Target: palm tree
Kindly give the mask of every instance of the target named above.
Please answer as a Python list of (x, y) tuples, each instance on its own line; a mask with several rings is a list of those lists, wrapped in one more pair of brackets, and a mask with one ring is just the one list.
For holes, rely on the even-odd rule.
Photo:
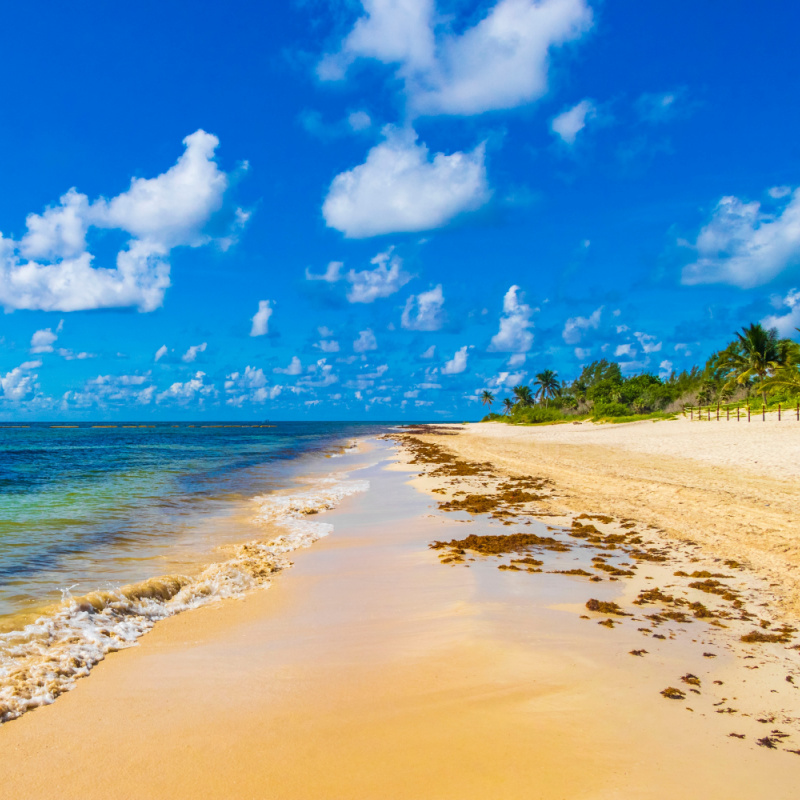
[(504, 412), (506, 415), (510, 415), (514, 407), (514, 403), (511, 399), (507, 397), (508, 398), (504, 398), (503, 403)]
[(481, 397), (481, 401), (484, 406), (488, 405), (491, 412), (491, 404), (494, 402), (495, 398), (493, 394), (487, 390), (484, 390)]
[(736, 333), (737, 339), (719, 355), (717, 364), (726, 374), (728, 379), (726, 385), (731, 385), (735, 382), (741, 385), (746, 384), (754, 378), (758, 379), (763, 402), (766, 406), (766, 389), (763, 382), (777, 370), (786, 363), (791, 353), (798, 346), (789, 339), (779, 339), (777, 328), (765, 329), (761, 323), (755, 323), (742, 329), (742, 333)]
[(520, 385), (513, 387), (513, 392), (516, 399), (516, 404), (522, 407), (528, 407), (533, 406), (535, 401), (530, 386), (521, 383)]
[(557, 373), (552, 370), (548, 369), (536, 375), (536, 380), (533, 386), (538, 387), (537, 396), (540, 402), (544, 400), (546, 406), (548, 397), (555, 397), (561, 388), (560, 383), (557, 378)]
[(789, 364), (777, 370), (776, 370), (772, 377), (765, 380), (763, 384), (765, 389), (782, 388), (795, 392), (800, 393), (800, 372), (796, 364)]

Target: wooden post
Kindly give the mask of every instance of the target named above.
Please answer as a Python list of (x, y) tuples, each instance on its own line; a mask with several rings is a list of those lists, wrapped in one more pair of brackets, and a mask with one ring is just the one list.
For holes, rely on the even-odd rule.
[(737, 404), (737, 422), (740, 421), (740, 406), (741, 405)]
[[(690, 420), (693, 421), (693, 407), (690, 407)], [(799, 407), (800, 409), (800, 406)]]
[(765, 421), (766, 406), (765, 402), (762, 406), (762, 421)]
[(729, 405), (726, 409), (726, 421), (729, 421), (730, 419), (730, 409)]
[(717, 406), (717, 421), (721, 420), (720, 419), (720, 405), (718, 401)]
[(778, 407), (778, 421), (781, 421), (781, 405), (779, 402)]
[(747, 406), (747, 421), (750, 422), (751, 420), (751, 410), (749, 404)]

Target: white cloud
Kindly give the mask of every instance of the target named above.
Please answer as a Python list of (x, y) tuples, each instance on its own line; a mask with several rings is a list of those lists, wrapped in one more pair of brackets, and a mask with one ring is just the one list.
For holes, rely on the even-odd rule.
[(55, 332), (50, 328), (38, 330), (33, 334), (30, 344), (30, 351), (32, 354), (53, 352), (53, 345), (57, 338), (63, 327), (63, 319), (57, 327)]
[(412, 295), (408, 298), (401, 317), (401, 323), (402, 327), (409, 330), (430, 331), (439, 330), (443, 323), (443, 307), (444, 299), (441, 285), (437, 285), (434, 289), (416, 295)]
[(68, 349), (60, 348), (55, 352), (67, 361), (78, 360), (83, 360), (96, 357), (96, 354), (83, 351), (76, 353)]
[(526, 374), (524, 371), (515, 372), (503, 371), (489, 381), (489, 387), (499, 389), (506, 388), (510, 388), (523, 382)]
[(352, 130), (358, 132), (366, 130), (371, 127), (372, 121), (368, 113), (362, 110), (351, 112), (348, 116), (348, 123)]
[(800, 292), (796, 289), (791, 289), (781, 301), (781, 305), (788, 307), (789, 311), (781, 315), (777, 314), (766, 317), (761, 323), (768, 328), (777, 328), (780, 335), (786, 337), (792, 336), (796, 333), (795, 329), (800, 327)]
[(325, 272), (321, 274), (314, 274), (307, 267), (305, 271), (305, 276), (306, 280), (317, 281), (324, 281), (330, 283), (334, 283), (341, 279), (341, 270), (343, 266), (342, 262), (333, 261), (328, 264)]
[[(101, 198), (91, 204), (86, 196), (71, 190), (62, 196), (60, 205), (27, 217), (27, 232), (18, 243), (0, 236), (0, 302), (6, 310), (31, 309), (71, 311), (101, 308), (135, 306), (141, 311), (151, 311), (160, 306), (170, 282), (169, 251), (178, 246), (196, 247), (212, 241), (203, 231), (211, 216), (220, 209), (229, 180), (213, 160), (218, 138), (200, 130), (184, 138), (185, 150), (175, 165), (166, 172), (153, 179), (133, 178), (129, 190), (109, 200)], [(127, 246), (117, 254), (116, 267), (93, 267), (94, 256), (86, 250), (85, 234), (91, 226), (121, 230), (131, 235)]]
[(509, 358), (507, 363), (509, 367), (514, 368), (520, 366), (524, 364), (526, 360), (526, 353), (516, 353)]
[(787, 195), (791, 194), (792, 190), (790, 186), (775, 186), (768, 189), (768, 195), (774, 199), (780, 199), (787, 196)]
[(360, 353), (377, 349), (377, 341), (371, 329), (360, 331), (359, 336), (353, 343), (353, 350)]
[(498, 333), (492, 337), (488, 350), (495, 352), (527, 352), (533, 344), (533, 334), (528, 330), (532, 325), (531, 317), (535, 310), (523, 302), (519, 286), (512, 285), (504, 296), (503, 309)]
[(577, 344), (580, 340), (583, 332), (590, 329), (597, 329), (600, 323), (603, 308), (602, 306), (597, 309), (588, 317), (576, 317), (570, 318), (566, 321), (562, 336), (565, 343), (570, 344)]
[(631, 344), (619, 344), (616, 348), (614, 353), (615, 357), (626, 356), (634, 357), (635, 351)]
[(449, 375), (459, 374), (465, 371), (467, 367), (468, 355), (469, 346), (464, 346), (457, 350), (452, 359), (446, 362), (441, 371), (442, 374)]
[(37, 383), (38, 375), (32, 372), (42, 366), (42, 362), (38, 360), (25, 362), (4, 375), (0, 374), (0, 385), (3, 401), (18, 402), (23, 400), (29, 395), (34, 393), (37, 389)]
[(202, 344), (190, 346), (186, 352), (182, 357), (182, 361), (186, 363), (190, 363), (195, 361), (198, 354), (204, 352), (207, 348), (207, 343), (203, 342)]
[(319, 342), (313, 345), (315, 348), (319, 349), (323, 352), (328, 353), (332, 353), (339, 352), (340, 348), (338, 341), (334, 340), (328, 340), (324, 339)]
[(293, 356), (289, 364), (286, 368), (274, 368), (272, 372), (290, 375), (298, 375), (302, 373), (302, 366), (300, 360), (297, 356)]
[(340, 231), (350, 238), (361, 238), (397, 232), (415, 232), (441, 227), (460, 214), (481, 207), (490, 197), (486, 176), (484, 144), (480, 145), (470, 152), (436, 153), (431, 160), (427, 146), (417, 143), (417, 135), (411, 130), (399, 130), (388, 127), (384, 129), (385, 141), (370, 149), (365, 163), (335, 176), (323, 205), (323, 214), (327, 225)]
[(143, 375), (100, 375), (85, 382), (82, 391), (67, 391), (62, 398), (62, 404), (65, 409), (71, 406), (84, 407), (96, 406), (104, 407), (111, 405), (115, 406), (146, 405), (152, 402), (156, 388), (151, 382), (151, 377), (149, 371)]
[(591, 348), (578, 348), (580, 347), (574, 349), (575, 357), (582, 361), (588, 358), (591, 354)]
[(645, 354), (648, 354), (660, 351), (662, 347), (662, 342), (656, 340), (655, 336), (641, 332), (635, 332), (634, 334)]
[(663, 380), (669, 378), (669, 377), (673, 370), (673, 363), (668, 360), (663, 360), (659, 366), (659, 377)]
[(162, 345), (155, 353), (154, 361), (157, 362), (168, 353), (168, 349), (166, 345)]
[(271, 301), (267, 300), (260, 300), (258, 306), (258, 310), (252, 318), (252, 322), (250, 336), (255, 337), (264, 335), (268, 333), (268, 326), (269, 320), (273, 312), (271, 305)]
[(361, 0), (366, 12), (344, 40), (338, 53), (326, 57), (319, 65), (318, 74), (323, 80), (343, 79), (349, 65), (358, 58), (371, 58), (386, 64), (398, 64), (397, 75), (402, 79), (412, 109), (418, 113), (467, 115), (514, 107), (541, 97), (546, 91), (551, 49), (581, 35), (591, 26), (592, 13), (583, 0), (501, 0), (488, 10), (480, 20), (460, 33), (455, 33), (439, 14), (432, 0)]
[(201, 371), (197, 371), (193, 378), (185, 382), (175, 382), (166, 390), (158, 394), (156, 398), (158, 403), (166, 401), (173, 400), (181, 404), (186, 404), (198, 397), (201, 402), (207, 396), (216, 394), (216, 389), (213, 384), (206, 384), (204, 380), (205, 378), (205, 373)]
[(436, 346), (432, 345), (422, 353), (420, 357), (424, 359), (429, 359), (433, 358), (435, 354)]
[(243, 373), (237, 372), (228, 375), (224, 384), (224, 388), (227, 396), (225, 402), (229, 405), (240, 407), (244, 402), (261, 403), (277, 398), (280, 394), (283, 387), (279, 385), (269, 386), (267, 378), (261, 368), (254, 368), (248, 365)]
[(410, 280), (412, 276), (402, 270), (402, 260), (397, 256), (392, 254), (392, 248), (375, 256), (370, 263), (377, 266), (372, 270), (356, 271), (350, 270), (345, 278), (351, 285), (346, 298), (352, 303), (370, 303), (379, 298), (387, 297), (396, 292)]
[(587, 121), (596, 116), (596, 109), (591, 100), (584, 99), (571, 108), (556, 116), (551, 122), (551, 130), (567, 144), (571, 145), (575, 142), (577, 135), (586, 125)]
[(763, 212), (758, 202), (746, 203), (733, 196), (723, 197), (716, 206), (712, 219), (700, 232), (694, 245), (698, 255), (697, 261), (684, 267), (682, 278), (683, 284), (727, 283), (744, 288), (750, 288), (767, 282), (788, 267), (800, 262), (800, 188), (791, 194), (781, 213), (771, 214)]

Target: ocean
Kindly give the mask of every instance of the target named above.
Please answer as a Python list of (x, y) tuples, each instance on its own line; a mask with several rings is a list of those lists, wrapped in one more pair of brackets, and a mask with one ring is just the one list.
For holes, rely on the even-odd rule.
[(315, 515), (336, 505), (344, 496), (367, 489), (364, 481), (348, 480), (346, 469), (357, 438), (384, 432), (389, 425), (338, 423), (229, 424), (208, 423), (32, 424), (28, 426), (0, 426), (0, 723), (51, 701), (69, 689), (108, 653), (131, 646), (161, 618), (225, 597), (237, 596), (263, 585), (286, 564), (286, 553), (329, 533), (329, 527)]

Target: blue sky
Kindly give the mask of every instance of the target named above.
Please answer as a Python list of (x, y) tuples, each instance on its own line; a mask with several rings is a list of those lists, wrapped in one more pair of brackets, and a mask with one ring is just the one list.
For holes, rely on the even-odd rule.
[(488, 387), (500, 398), (546, 367), (568, 380), (593, 358), (615, 358), (625, 370), (663, 373), (701, 362), (743, 325), (761, 319), (792, 336), (800, 325), (800, 112), (793, 54), (800, 11), (791, 1), (768, 4), (557, 0), (298, 0), (281, 4), (233, 3), (23, 4), (7, 9), (0, 50), (5, 111), (0, 120), (0, 419), (469, 419), (483, 412), (475, 396)]

